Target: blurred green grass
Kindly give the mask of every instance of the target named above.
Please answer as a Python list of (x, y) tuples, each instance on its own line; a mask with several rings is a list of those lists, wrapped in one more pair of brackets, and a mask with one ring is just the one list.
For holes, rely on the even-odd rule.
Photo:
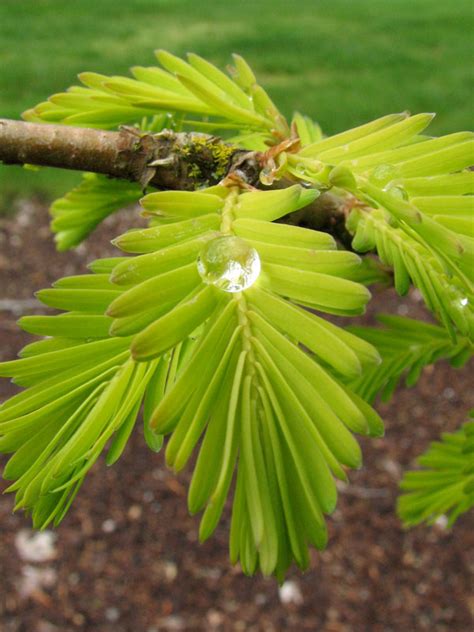
[[(178, 55), (193, 50), (223, 67), (233, 51), (242, 54), (257, 72), (259, 79), (287, 115), (296, 109), (318, 120), (326, 132), (331, 133), (387, 113), (407, 109), (414, 112), (435, 110), (438, 116), (431, 128), (434, 133), (445, 133), (472, 127), (473, 91), (471, 64), (473, 56), (472, 31), (474, 16), (472, 0), (457, 0), (447, 3), (436, 0), (312, 0), (237, 0), (229, 1), (169, 0), (129, 0), (121, 4), (114, 0), (0, 0), (0, 117), (19, 118), (22, 111), (74, 83), (77, 73), (86, 70), (117, 74), (126, 73), (129, 65), (154, 65), (153, 49), (164, 48)], [(0, 201), (3, 208), (14, 195), (41, 192), (47, 197), (59, 196), (77, 180), (77, 174), (46, 170), (34, 173), (15, 167), (0, 167)]]

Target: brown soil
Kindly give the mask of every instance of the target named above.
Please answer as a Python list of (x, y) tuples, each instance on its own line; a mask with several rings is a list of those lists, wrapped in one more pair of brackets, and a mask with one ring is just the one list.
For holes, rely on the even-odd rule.
[[(311, 570), (303, 575), (294, 569), (289, 576), (301, 593), (298, 603), (283, 603), (275, 580), (247, 577), (227, 562), (228, 513), (211, 540), (200, 546), (197, 541), (198, 519), (189, 516), (186, 509), (186, 474), (177, 478), (165, 469), (162, 456), (151, 453), (137, 430), (120, 462), (111, 469), (100, 463), (92, 470), (69, 514), (57, 532), (57, 558), (51, 562), (29, 563), (20, 560), (14, 536), (30, 526), (24, 515), (12, 513), (12, 496), (0, 497), (0, 631), (5, 632), (152, 632), (172, 630), (233, 630), (357, 632), (469, 631), (474, 604), (470, 591), (470, 572), (474, 566), (472, 518), (463, 516), (451, 532), (440, 526), (403, 531), (394, 511), (400, 474), (440, 431), (457, 428), (474, 402), (468, 367), (456, 372), (444, 363), (426, 369), (416, 389), (401, 388), (391, 404), (378, 407), (386, 420), (386, 438), (362, 441), (366, 465), (351, 475), (351, 486), (341, 490), (339, 505), (330, 520), (330, 542), (326, 552), (314, 555)], [(14, 218), (0, 220), (0, 299), (30, 299), (33, 291), (50, 284), (55, 278), (84, 270), (86, 261), (114, 252), (107, 240), (126, 228), (130, 217), (123, 213), (108, 221), (88, 242), (74, 253), (56, 254), (47, 226), (46, 210), (40, 205), (25, 201)], [(11, 359), (29, 338), (15, 327), (16, 314), (6, 310), (0, 313), (0, 359)], [(419, 316), (423, 312), (415, 296), (401, 301), (388, 291), (374, 300), (370, 313), (379, 309)], [(21, 597), (22, 583), (32, 568), (51, 571), (50, 582)], [(0, 402), (15, 390), (5, 379), (0, 382)]]

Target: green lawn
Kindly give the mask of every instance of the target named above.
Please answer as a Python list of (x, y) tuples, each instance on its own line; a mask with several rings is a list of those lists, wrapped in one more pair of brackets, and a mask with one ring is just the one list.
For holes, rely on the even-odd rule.
[[(438, 0), (297, 0), (293, 2), (280, 0), (128, 0), (122, 3), (112, 0), (0, 0), (0, 116), (17, 118), (23, 110), (70, 85), (78, 72), (85, 70), (119, 74), (134, 64), (154, 64), (153, 49), (165, 48), (177, 54), (194, 51), (219, 64), (226, 64), (232, 51), (242, 53), (255, 69), (261, 81), (287, 114), (296, 109), (315, 117), (327, 132), (333, 132), (386, 113), (406, 109), (413, 111), (437, 111), (438, 117), (432, 128), (436, 134), (471, 128), (473, 91), (471, 66), (473, 49), (471, 36), (474, 18), (471, 0), (453, 0), (449, 3)], [(19, 168), (0, 169), (0, 195), (4, 200), (19, 191), (43, 190), (49, 196), (60, 193), (74, 180), (74, 176), (48, 172), (29, 173)]]

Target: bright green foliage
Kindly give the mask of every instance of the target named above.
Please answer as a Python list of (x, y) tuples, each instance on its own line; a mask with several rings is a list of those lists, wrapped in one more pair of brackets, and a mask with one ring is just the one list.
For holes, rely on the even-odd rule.
[(50, 210), (52, 217), (51, 228), (56, 234), (55, 238), (58, 250), (63, 251), (75, 246), (85, 239), (96, 226), (112, 213), (129, 205), (138, 202), (142, 194), (139, 184), (111, 180), (103, 176), (88, 173), (84, 174), (82, 183), (62, 198), (55, 201)]
[(361, 327), (350, 327), (351, 332), (371, 343), (378, 351), (382, 359), (380, 366), (366, 369), (361, 376), (350, 382), (351, 387), (365, 400), (372, 403), (380, 391), (383, 402), (389, 400), (402, 377), (408, 387), (416, 384), (424, 367), (441, 359), (448, 359), (452, 366), (460, 367), (473, 355), (473, 346), (469, 339), (460, 336), (454, 344), (444, 328), (412, 319), (386, 315), (380, 315), (376, 318), (385, 328)]
[[(13, 454), (4, 472), (17, 496), (17, 506), (30, 511), (38, 528), (61, 520), (87, 472), (108, 444), (107, 463), (112, 463), (121, 455), (144, 401), (144, 435), (151, 448), (158, 452), (167, 434), (166, 462), (178, 472), (198, 453), (187, 501), (191, 512), (202, 512), (200, 540), (208, 538), (216, 527), (229, 494), (233, 497), (229, 555), (249, 574), (257, 570), (282, 577), (293, 560), (303, 569), (309, 564), (308, 545), (324, 548), (327, 537), (324, 515), (333, 511), (337, 499), (334, 478), (346, 479), (346, 468), (361, 466), (361, 451), (352, 433), (379, 436), (383, 431), (381, 420), (369, 404), (379, 390), (391, 391), (405, 372), (412, 383), (424, 365), (444, 356), (459, 364), (472, 352), (472, 236), (468, 221), (474, 174), (463, 169), (474, 163), (472, 135), (464, 133), (433, 140), (423, 134), (433, 115), (393, 114), (326, 139), (317, 125), (298, 113), (288, 125), (241, 57), (235, 56), (229, 77), (194, 54), (186, 62), (161, 51), (157, 56), (163, 68), (133, 68), (134, 79), (86, 73), (80, 77), (85, 87), (74, 87), (27, 112), (26, 119), (107, 128), (134, 122), (143, 130), (212, 130), (242, 148), (265, 152), (259, 190), (230, 179), (200, 191), (150, 191), (140, 202), (150, 226), (129, 231), (113, 241), (125, 255), (93, 262), (89, 274), (62, 279), (37, 295), (44, 304), (66, 312), (57, 316), (28, 316), (19, 322), (25, 330), (48, 338), (24, 348), (21, 359), (0, 364), (0, 376), (11, 376), (25, 390), (0, 407), (0, 451)], [(329, 234), (279, 222), (284, 216), (313, 204), (327, 190), (337, 197), (350, 215), (346, 228), (353, 233), (355, 251), (376, 251), (381, 262), (394, 269), (396, 290), (406, 294), (412, 282), (445, 328), (385, 316), (386, 329), (345, 329), (328, 321), (323, 315), (351, 316), (363, 313), (370, 296), (366, 285), (389, 278), (377, 261), (342, 249)], [(103, 217), (138, 198), (137, 187), (88, 175), (81, 186), (53, 205), (53, 226), (61, 249), (77, 244)], [(259, 265), (242, 284), (242, 258), (216, 247), (216, 241), (235, 245)], [(266, 188), (285, 177), (287, 188)], [(220, 253), (218, 262), (210, 259), (212, 251)]]
[(370, 214), (357, 211), (353, 212), (349, 225), (355, 230), (354, 247), (361, 251), (375, 248), (381, 260), (394, 268), (395, 287), (400, 295), (406, 295), (412, 283), (418, 288), (427, 306), (440, 320), (454, 340), (456, 328), (472, 340), (474, 336), (474, 298), (472, 282), (461, 273), (457, 275), (450, 272), (446, 260), (435, 253), (429, 244), (413, 235), (407, 234), (401, 226), (393, 226), (387, 213), (381, 209), (375, 209)]
[(448, 524), (452, 525), (459, 516), (474, 506), (474, 422), (470, 421), (464, 424), (460, 430), (454, 433), (442, 433), (441, 441), (432, 443), (429, 448), (417, 461), (422, 469), (406, 473), (401, 483), (402, 494), (398, 502), (398, 512), (406, 527), (425, 522), (431, 524), (444, 515), (449, 516)]
[[(26, 112), (24, 116), (26, 120), (51, 122), (105, 129), (128, 123), (135, 123), (145, 117), (168, 112), (183, 113), (182, 125), (196, 130), (241, 129), (257, 130), (267, 134), (275, 127), (283, 133), (288, 131), (287, 125), (267, 94), (256, 82), (255, 76), (241, 56), (235, 55), (231, 78), (195, 54), (189, 54), (186, 62), (165, 51), (158, 51), (157, 56), (162, 68), (133, 67), (131, 71), (134, 78), (110, 77), (89, 72), (82, 73), (79, 77), (83, 86), (72, 86), (67, 92), (54, 95), (47, 101)], [(197, 116), (196, 120), (187, 117)]]
[[(368, 205), (354, 210), (348, 222), (348, 229), (355, 233), (353, 248), (362, 252), (375, 249), (383, 262), (394, 268), (396, 288), (401, 295), (407, 292), (411, 282), (420, 290), (427, 305), (455, 337), (455, 329), (472, 338), (474, 334), (473, 298), (474, 238), (473, 209), (474, 173), (470, 171), (452, 173), (474, 164), (474, 143), (472, 134), (466, 132), (435, 139), (420, 135), (431, 119), (431, 115), (420, 115), (412, 117), (403, 114), (388, 116), (350, 131), (307, 145), (297, 156), (291, 156), (291, 171), (295, 176), (304, 165), (304, 179), (315, 184), (324, 182), (343, 188)], [(330, 163), (338, 166), (331, 170)], [(303, 164), (298, 156), (304, 156)]]
[(16, 492), (16, 508), (24, 508), (32, 512), (34, 526), (41, 529), (52, 521), (56, 524), (60, 522), (77, 492), (87, 472), (94, 463), (112, 436), (113, 440), (108, 449), (107, 461), (110, 465), (119, 457), (133, 428), (147, 385), (169, 359), (165, 358), (149, 364), (136, 364), (130, 358), (127, 340), (104, 338), (85, 344), (83, 339), (52, 338), (47, 340), (48, 345), (25, 348), (22, 358), (13, 366), (9, 363), (3, 363), (1, 373), (14, 376), (15, 382), (29, 388), (10, 399), (0, 410), (1, 451), (15, 453), (5, 468), (4, 479), (17, 481), (8, 489)]
[[(334, 240), (326, 234), (264, 221), (269, 214), (274, 219), (307, 203), (316, 194), (297, 186), (279, 191), (239, 194), (238, 189), (215, 189), (197, 193), (169, 192), (151, 193), (142, 200), (144, 209), (165, 215), (168, 224), (121, 235), (115, 242), (138, 255), (93, 263), (93, 274), (61, 279), (52, 289), (40, 291), (37, 298), (49, 305), (69, 312), (59, 316), (28, 316), (19, 322), (26, 331), (53, 337), (24, 350), (22, 359), (0, 365), (0, 373), (28, 388), (0, 408), (1, 450), (15, 453), (3, 475), (16, 481), (9, 490), (17, 492), (17, 506), (31, 510), (36, 527), (59, 521), (87, 471), (112, 437), (106, 462), (117, 460), (134, 425), (141, 402), (145, 396), (145, 429), (150, 442), (162, 443), (158, 435), (171, 433), (166, 452), (167, 464), (181, 471), (199, 442), (203, 438), (189, 494), (190, 511), (204, 511), (199, 535), (205, 540), (212, 533), (220, 516), (237, 466), (238, 492), (234, 499), (232, 554), (249, 574), (259, 566), (263, 572), (282, 575), (293, 558), (303, 569), (309, 563), (307, 544), (323, 547), (327, 539), (323, 515), (333, 510), (337, 496), (333, 476), (345, 479), (344, 466), (359, 467), (361, 452), (350, 431), (378, 436), (382, 431), (381, 421), (324, 368), (329, 365), (341, 378), (359, 375), (364, 367), (378, 362), (378, 354), (370, 344), (287, 301), (286, 296), (332, 313), (361, 313), (370, 295), (364, 286), (343, 278), (360, 261), (355, 254), (336, 250)], [(262, 271), (256, 283), (243, 292), (229, 293), (202, 282), (195, 261), (203, 246), (223, 232), (241, 237), (262, 224), (259, 241), (248, 239), (261, 255)], [(315, 358), (310, 358), (297, 344), (308, 346)], [(174, 226), (174, 242), (170, 244), (166, 234)], [(260, 219), (253, 219), (256, 195)], [(215, 217), (213, 224), (200, 218)], [(288, 494), (297, 487), (302, 492)]]

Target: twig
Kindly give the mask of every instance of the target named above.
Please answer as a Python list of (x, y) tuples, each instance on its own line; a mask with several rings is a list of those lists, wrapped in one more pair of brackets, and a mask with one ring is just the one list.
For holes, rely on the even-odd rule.
[[(200, 133), (181, 133), (165, 130), (157, 134), (143, 133), (134, 128), (123, 128), (119, 131), (112, 131), (0, 119), (0, 161), (8, 164), (45, 166), (97, 173), (111, 177), (140, 183), (144, 189), (148, 185), (161, 189), (182, 190), (193, 190), (217, 184), (228, 177), (252, 186), (258, 185), (260, 171), (264, 165), (265, 154), (243, 150), (227, 143), (216, 137)], [(351, 238), (345, 227), (347, 211), (345, 200), (330, 193), (325, 193), (308, 206), (279, 220), (286, 223), (324, 231), (333, 235), (350, 250)], [(282, 180), (274, 185), (278, 187), (284, 187), (294, 183)]]
[(225, 143), (221, 139), (202, 133), (176, 133), (167, 129), (158, 134), (142, 133), (134, 128), (124, 128), (118, 132), (68, 126), (34, 123), (4, 119), (0, 119), (0, 162), (23, 165), (28, 164), (92, 172), (141, 183), (143, 187), (149, 184), (158, 188), (181, 190), (190, 190), (216, 184), (231, 173), (235, 173), (252, 185), (259, 179), (258, 153), (246, 151)]

